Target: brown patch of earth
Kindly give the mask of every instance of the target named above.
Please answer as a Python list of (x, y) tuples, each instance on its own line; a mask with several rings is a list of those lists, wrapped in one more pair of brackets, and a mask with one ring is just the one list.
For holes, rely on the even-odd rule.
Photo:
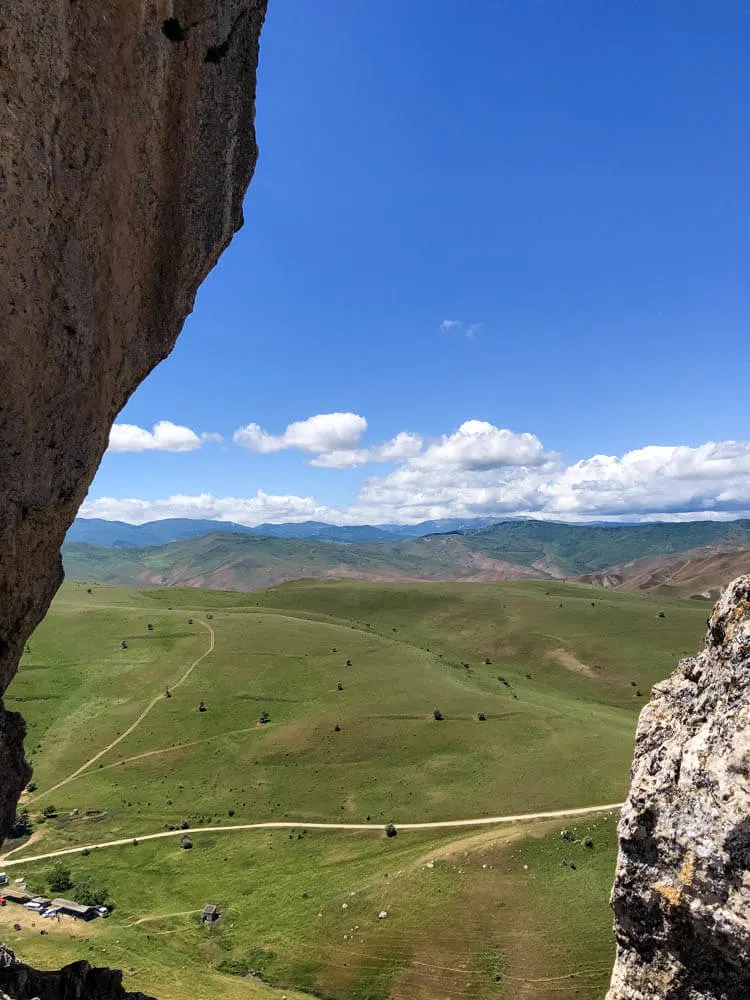
[(597, 678), (599, 675), (595, 669), (579, 660), (574, 654), (562, 648), (549, 651), (546, 655), (548, 659), (552, 659), (562, 666), (571, 671), (592, 678)]

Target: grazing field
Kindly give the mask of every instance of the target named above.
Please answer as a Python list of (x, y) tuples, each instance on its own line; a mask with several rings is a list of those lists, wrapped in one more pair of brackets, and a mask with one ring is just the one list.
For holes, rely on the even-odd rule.
[[(50, 967), (90, 949), (92, 959), (125, 968), (127, 985), (169, 1000), (200, 996), (295, 996), (294, 989), (343, 1000), (425, 997), (570, 998), (603, 996), (612, 952), (607, 897), (615, 860), (614, 815), (474, 830), (383, 833), (384, 826), (565, 809), (618, 802), (626, 792), (635, 721), (652, 684), (670, 672), (680, 655), (697, 650), (705, 625), (705, 607), (691, 602), (561, 583), (425, 584), (302, 581), (255, 594), (170, 589), (140, 591), (67, 583), (31, 641), (7, 702), (27, 717), (34, 784), (24, 801), (34, 825), (33, 840), (6, 843), (6, 865), (37, 854), (159, 832), (169, 826), (191, 828), (192, 849), (181, 849), (179, 837), (97, 850), (65, 859), (75, 878), (88, 872), (107, 888), (116, 908), (109, 921), (5, 933), (13, 907), (0, 912), (0, 934), (27, 959)], [(200, 827), (286, 821), (295, 831), (200, 831)], [(42, 888), (52, 860), (7, 867)], [(372, 824), (372, 832), (306, 830), (314, 822)], [(206, 902), (219, 902), (223, 916), (214, 927), (201, 927), (198, 912)], [(591, 849), (559, 837), (563, 826), (595, 841)]]

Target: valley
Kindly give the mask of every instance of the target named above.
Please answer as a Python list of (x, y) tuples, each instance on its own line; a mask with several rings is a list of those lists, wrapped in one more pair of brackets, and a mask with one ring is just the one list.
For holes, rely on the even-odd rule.
[[(34, 781), (21, 803), (33, 823), (32, 839), (6, 842), (0, 869), (42, 892), (59, 850), (75, 881), (87, 876), (106, 889), (114, 908), (111, 919), (83, 925), (65, 920), (43, 936), (26, 922), (15, 932), (13, 905), (0, 910), (3, 938), (22, 958), (44, 968), (56, 967), (87, 949), (92, 961), (124, 968), (126, 986), (166, 998), (322, 996), (342, 1000), (451, 997), (557, 1000), (602, 996), (612, 966), (611, 916), (607, 902), (614, 867), (616, 808), (626, 792), (635, 721), (653, 683), (667, 675), (681, 656), (697, 650), (706, 624), (701, 602), (547, 580), (492, 583), (379, 583), (363, 580), (302, 580), (251, 593), (169, 588), (135, 589), (67, 582), (31, 640), (6, 702), (27, 718)], [(222, 916), (213, 927), (199, 923), (204, 904), (218, 903)], [(599, 812), (523, 821), (521, 816), (602, 808)], [(457, 826), (408, 829), (431, 823)]]

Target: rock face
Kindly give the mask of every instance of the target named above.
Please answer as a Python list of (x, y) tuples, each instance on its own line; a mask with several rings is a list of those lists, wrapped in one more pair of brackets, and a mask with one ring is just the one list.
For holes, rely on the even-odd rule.
[(121, 972), (104, 968), (94, 968), (84, 961), (73, 963), (58, 971), (38, 972), (19, 963), (12, 952), (0, 944), (0, 1000), (31, 1000), (35, 998), (42, 1000), (152, 1000), (143, 994), (126, 992), (123, 987)]
[[(242, 222), (242, 199), (255, 166), (254, 101), (259, 38), (266, 0), (97, 0), (92, 3), (3, 0), (0, 22), (0, 298), (2, 313), (0, 344), (0, 697), (15, 673), (24, 642), (45, 613), (62, 577), (59, 548), (105, 450), (112, 421), (141, 380), (172, 348), (200, 284)], [(23, 721), (0, 706), (0, 844), (29, 773), (22, 751)]]
[(725, 591), (709, 620), (705, 648), (697, 657), (683, 660), (671, 678), (654, 688), (652, 701), (644, 708), (638, 725), (630, 794), (622, 814), (619, 829), (620, 854), (612, 897), (618, 951), (607, 1000), (746, 1000), (750, 995), (750, 696), (750, 575), (738, 579)]
[(128, 992), (123, 989), (121, 972), (104, 968), (94, 968), (86, 961), (69, 964), (57, 972), (40, 972), (21, 964), (7, 970), (0, 970), (0, 1000), (154, 1000), (144, 994)]

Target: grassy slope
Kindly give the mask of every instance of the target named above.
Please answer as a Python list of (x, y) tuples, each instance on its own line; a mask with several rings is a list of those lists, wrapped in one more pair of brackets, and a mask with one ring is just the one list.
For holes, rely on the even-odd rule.
[(750, 544), (750, 520), (729, 522), (704, 521), (674, 524), (660, 523), (610, 527), (570, 525), (540, 522), (506, 522), (489, 528), (466, 532), (463, 537), (466, 546), (494, 558), (500, 558), (528, 567), (540, 560), (548, 560), (568, 576), (579, 576), (652, 555), (664, 556), (682, 553), (703, 546), (723, 542), (740, 546)]
[[(96, 853), (84, 861), (106, 879), (119, 908), (109, 924), (84, 932), (102, 936), (113, 965), (132, 952), (133, 983), (166, 999), (187, 997), (194, 969), (205, 981), (205, 997), (226, 989), (226, 981), (206, 969), (225, 959), (243, 962), (254, 947), (275, 952), (265, 972), (274, 982), (318, 988), (339, 999), (453, 995), (455, 974), (440, 970), (443, 993), (414, 981), (421, 952), (426, 964), (479, 969), (465, 997), (523, 997), (509, 970), (534, 966), (540, 977), (568, 970), (575, 955), (610, 953), (606, 896), (613, 866), (613, 842), (584, 858), (593, 874), (578, 877), (555, 861), (559, 837), (522, 842), (545, 856), (535, 891), (520, 893), (517, 880), (526, 876), (510, 854), (492, 870), (505, 873), (487, 890), (480, 865), (471, 871), (480, 884), (452, 873), (445, 883), (425, 883), (419, 857), (451, 837), (435, 833), (381, 839), (382, 823), (496, 814), (615, 801), (625, 794), (638, 699), (634, 694), (668, 673), (680, 655), (697, 647), (706, 611), (692, 603), (562, 584), (401, 585), (305, 581), (253, 595), (179, 590), (127, 591), (67, 584), (35, 636), (7, 701), (29, 718), (36, 781), (42, 793), (103, 746), (207, 647), (206, 614), (212, 613), (217, 647), (172, 698), (161, 700), (144, 724), (84, 776), (31, 804), (32, 814), (52, 800), (62, 815), (41, 827), (45, 849), (155, 831), (170, 823), (234, 823), (273, 818), (373, 821), (374, 835), (319, 834), (292, 840), (286, 834), (210, 834), (188, 855), (172, 841)], [(205, 943), (191, 916), (172, 918), (147, 942), (144, 927), (126, 928), (135, 913), (173, 913), (197, 907), (215, 896), (232, 910), (219, 935)], [(544, 887), (562, 880), (585, 890), (569, 907), (579, 908), (586, 931), (563, 934), (567, 909)], [(362, 893), (367, 905), (354, 922), (367, 929), (362, 947), (343, 943), (345, 890)], [(21, 954), (36, 959), (44, 948), (50, 964), (73, 947), (65, 935), (50, 946), (22, 933)], [(393, 922), (376, 922), (386, 872), (401, 879)], [(472, 901), (485, 894), (471, 941), (459, 935)], [(512, 929), (522, 916), (551, 946), (541, 949)], [(567, 668), (549, 654), (561, 650), (591, 669), (591, 677)], [(116, 761), (178, 744), (194, 744), (120, 765)], [(272, 714), (270, 726), (254, 725), (263, 708)], [(431, 721), (432, 708), (441, 707), (445, 721)], [(486, 724), (472, 718), (479, 709), (488, 713)], [(498, 962), (506, 972), (497, 986)]]

